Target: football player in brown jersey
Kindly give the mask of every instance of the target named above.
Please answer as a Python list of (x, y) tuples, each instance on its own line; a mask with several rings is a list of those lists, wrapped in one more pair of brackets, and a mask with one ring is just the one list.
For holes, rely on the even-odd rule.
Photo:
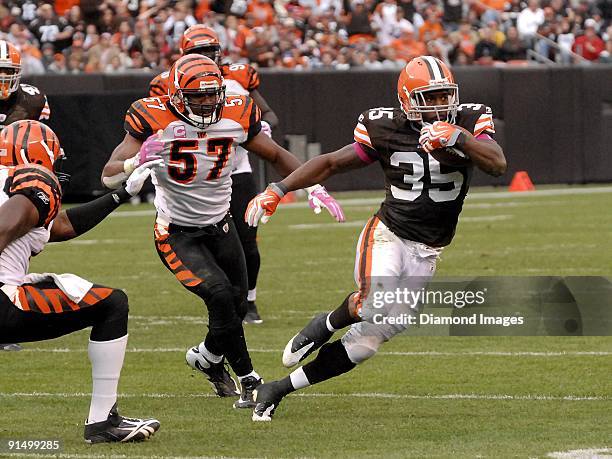
[[(354, 271), (358, 290), (348, 295), (340, 307), (331, 312), (318, 315), (288, 342), (283, 353), (283, 364), (290, 368), (320, 348), (315, 359), (294, 371), (284, 379), (259, 386), (255, 395), (254, 421), (270, 421), (281, 399), (289, 393), (347, 372), (374, 355), (382, 344), (404, 330), (410, 323), (407, 317), (414, 311), (409, 304), (372, 305), (372, 293), (382, 286), (380, 293), (393, 292), (396, 287), (407, 287), (415, 291), (425, 287), (434, 273), (439, 254), (452, 240), (474, 166), (491, 175), (498, 176), (506, 171), (506, 162), (502, 149), (494, 139), (494, 126), (491, 109), (481, 104), (459, 104), (458, 87), (450, 70), (438, 58), (423, 56), (411, 60), (400, 73), (397, 92), (401, 108), (379, 108), (368, 110), (359, 117), (354, 133), (354, 142), (337, 151), (311, 159), (281, 182), (272, 184), (249, 204), (245, 217), (250, 225), (257, 225), (261, 217), (269, 218), (285, 193), (325, 179), (336, 173), (379, 163), (385, 175), (386, 198), (378, 212), (368, 221), (359, 238)], [(326, 344), (335, 332), (349, 326), (348, 330), (340, 340)]]
[(45, 121), (50, 118), (50, 108), (46, 96), (35, 86), (20, 83), (21, 79), (21, 56), (19, 50), (8, 41), (0, 40), (0, 129), (7, 125), (19, 120), (27, 119)]

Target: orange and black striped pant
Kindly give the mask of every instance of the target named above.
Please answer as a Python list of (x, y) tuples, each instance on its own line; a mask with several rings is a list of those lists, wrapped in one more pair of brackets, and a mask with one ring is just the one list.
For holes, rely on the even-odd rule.
[(212, 311), (211, 306), (215, 307), (214, 297), (230, 291), (233, 298), (232, 302), (239, 316), (243, 315), (242, 309), (246, 307), (247, 278), (245, 256), (232, 218), (228, 215), (220, 223), (202, 228), (177, 226), (172, 224), (166, 226), (156, 225), (155, 232), (155, 241), (158, 254), (164, 264), (184, 287), (204, 300), (209, 310), (209, 318), (213, 321), (217, 315), (226, 316), (229, 311)]
[(93, 286), (80, 303), (72, 302), (53, 282), (41, 282), (34, 284), (24, 284), (17, 289), (19, 307), (0, 289), (0, 342), (21, 342), (38, 341), (56, 338), (92, 326), (91, 339), (95, 341), (107, 341), (127, 335), (127, 323), (128, 305), (127, 296), (122, 291), (97, 285)]

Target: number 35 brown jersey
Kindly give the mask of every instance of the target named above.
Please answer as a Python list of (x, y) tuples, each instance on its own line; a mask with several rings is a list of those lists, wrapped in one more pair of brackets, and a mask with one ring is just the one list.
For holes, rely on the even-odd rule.
[[(362, 112), (354, 132), (354, 137), (371, 159), (381, 164), (385, 177), (386, 198), (376, 216), (399, 237), (435, 247), (446, 246), (451, 242), (470, 182), (473, 168), (471, 162), (460, 166), (442, 164), (422, 149), (418, 142), (421, 125), (409, 122), (400, 108), (377, 108)], [(454, 124), (463, 127), (478, 136), (494, 133), (493, 119), (490, 108), (480, 104), (463, 104), (459, 108)]]

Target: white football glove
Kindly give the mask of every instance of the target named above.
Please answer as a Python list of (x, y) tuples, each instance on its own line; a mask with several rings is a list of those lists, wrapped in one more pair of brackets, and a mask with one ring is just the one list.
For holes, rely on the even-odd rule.
[(149, 176), (153, 167), (157, 167), (163, 164), (163, 159), (158, 159), (151, 161), (147, 162), (139, 166), (135, 169), (127, 180), (125, 186), (125, 191), (132, 196), (136, 196), (141, 190), (146, 180)]

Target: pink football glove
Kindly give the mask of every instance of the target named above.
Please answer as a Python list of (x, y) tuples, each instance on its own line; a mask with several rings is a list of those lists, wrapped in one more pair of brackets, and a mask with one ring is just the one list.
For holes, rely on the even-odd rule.
[(262, 120), (261, 123), (261, 128), (262, 126), (261, 132), (265, 134), (266, 136), (271, 137), (272, 137), (272, 129), (269, 123), (265, 121)]
[(463, 132), (456, 126), (446, 122), (437, 121), (432, 124), (424, 126), (421, 130), (420, 133), (419, 143), (427, 153), (431, 153), (434, 150), (441, 148), (451, 147), (455, 145)]
[(308, 202), (311, 209), (318, 215), (321, 211), (321, 207), (325, 207), (334, 219), (339, 222), (345, 222), (345, 216), (341, 207), (337, 201), (333, 197), (329, 195), (326, 189), (321, 185), (318, 184), (311, 187), (307, 188), (308, 194)]
[(284, 194), (275, 184), (270, 184), (263, 192), (258, 194), (249, 202), (244, 218), (248, 225), (254, 227), (258, 226), (260, 219), (262, 223), (266, 223), (275, 211), (280, 201)]
[(161, 140), (162, 134), (161, 130), (146, 139), (141, 146), (140, 150), (134, 157), (129, 159), (124, 162), (124, 171), (129, 174), (130, 174), (138, 167), (148, 163), (162, 159), (161, 154), (164, 148), (164, 142)]

